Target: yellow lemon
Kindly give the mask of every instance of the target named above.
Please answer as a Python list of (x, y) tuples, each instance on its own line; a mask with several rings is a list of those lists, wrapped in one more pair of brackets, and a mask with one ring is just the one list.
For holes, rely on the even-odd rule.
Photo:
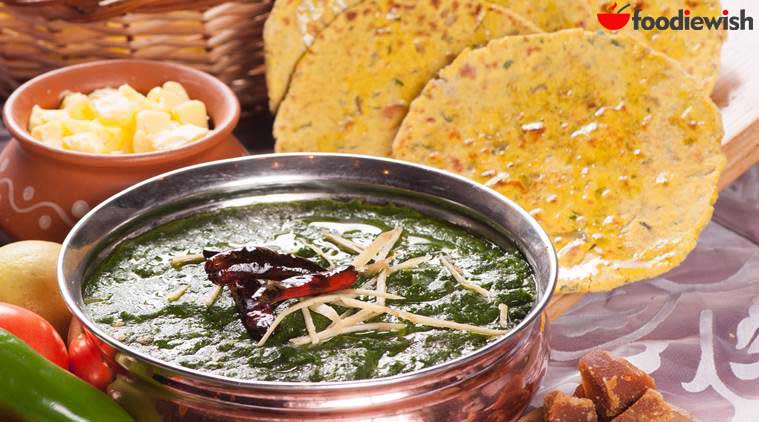
[(61, 245), (56, 243), (44, 241), (20, 241), (0, 247), (0, 301), (16, 305), (31, 310), (48, 320), (64, 339), (67, 332), (70, 314), (60, 294), (57, 282), (56, 267)]

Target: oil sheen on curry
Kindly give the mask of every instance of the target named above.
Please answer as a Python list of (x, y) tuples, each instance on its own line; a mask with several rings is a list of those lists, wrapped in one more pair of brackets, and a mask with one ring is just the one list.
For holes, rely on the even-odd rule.
[(155, 358), (214, 375), (247, 380), (311, 382), (359, 380), (386, 377), (420, 370), (469, 354), (508, 332), (528, 314), (536, 299), (534, 272), (517, 249), (495, 244), (460, 227), (404, 207), (327, 199), (263, 204), (199, 214), (166, 224), (118, 245), (90, 276), (83, 292), (89, 316), (116, 339)]

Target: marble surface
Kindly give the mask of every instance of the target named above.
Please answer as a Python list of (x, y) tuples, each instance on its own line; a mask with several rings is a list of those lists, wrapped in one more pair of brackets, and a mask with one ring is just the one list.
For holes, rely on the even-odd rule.
[[(539, 406), (546, 391), (558, 389), (571, 394), (578, 382), (577, 359), (589, 350), (602, 348), (625, 357), (656, 378), (658, 386), (668, 400), (690, 411), (704, 421), (759, 422), (759, 164), (723, 192), (717, 205), (714, 219), (702, 234), (697, 248), (680, 267), (659, 278), (622, 287), (607, 293), (589, 295), (550, 326), (552, 357), (542, 390), (532, 403)], [(253, 150), (266, 149), (258, 135), (245, 137), (250, 131), (240, 130), (237, 135)], [(0, 144), (5, 145), (7, 134), (0, 128)], [(261, 126), (244, 122), (241, 128)]]

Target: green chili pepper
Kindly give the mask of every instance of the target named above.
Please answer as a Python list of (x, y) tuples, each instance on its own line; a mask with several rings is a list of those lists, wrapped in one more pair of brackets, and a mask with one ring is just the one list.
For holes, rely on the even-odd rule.
[(134, 421), (129, 415), (105, 394), (95, 389), (83, 381), (39, 355), (24, 342), (0, 328), (0, 407), (12, 412), (17, 416), (25, 420), (36, 421), (64, 422), (75, 421), (107, 421), (111, 422)]

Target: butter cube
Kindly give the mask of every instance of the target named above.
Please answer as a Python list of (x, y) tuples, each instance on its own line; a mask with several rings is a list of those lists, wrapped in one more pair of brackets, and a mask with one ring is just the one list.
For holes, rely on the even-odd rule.
[(168, 81), (163, 84), (162, 89), (175, 93), (178, 97), (183, 98), (183, 101), (186, 101), (190, 99), (186, 91), (182, 85), (174, 81)]
[(167, 150), (181, 147), (191, 143), (201, 138), (207, 134), (209, 130), (190, 124), (185, 124), (181, 125), (178, 125), (158, 133), (153, 136), (152, 142), (155, 149), (160, 150)]
[(132, 144), (132, 151), (135, 153), (145, 153), (155, 151), (150, 135), (145, 132), (140, 130), (136, 130), (133, 137)]
[(171, 115), (168, 113), (160, 111), (148, 110), (144, 110), (137, 113), (136, 120), (136, 129), (150, 134), (159, 132), (168, 129), (171, 124)]
[(171, 114), (162, 111), (144, 110), (137, 113), (136, 120), (136, 128), (132, 147), (135, 152), (139, 153), (155, 151), (156, 149), (153, 143), (154, 135), (170, 128), (177, 123), (171, 121)]
[(117, 90), (110, 88), (106, 88), (94, 91), (90, 96), (91, 101), (97, 117), (101, 122), (107, 125), (128, 127), (133, 125), (135, 106), (129, 99), (121, 94)]
[(137, 91), (128, 84), (123, 84), (118, 88), (118, 92), (132, 103), (135, 109), (135, 112), (142, 110), (151, 110), (166, 111), (160, 105), (155, 102), (151, 101), (144, 95)]
[(34, 138), (51, 147), (62, 148), (63, 145), (64, 129), (62, 121), (51, 121), (33, 128), (31, 133)]
[(52, 121), (58, 121), (66, 119), (68, 116), (66, 111), (62, 110), (54, 110), (44, 109), (38, 105), (34, 105), (31, 112), (29, 120), (29, 129), (32, 130), (36, 127)]
[(70, 93), (65, 96), (62, 102), (62, 107), (68, 114), (71, 118), (78, 119), (85, 119), (89, 120), (95, 118), (95, 112), (89, 99), (86, 95), (79, 93)]
[(196, 100), (188, 100), (176, 106), (172, 109), (172, 117), (181, 124), (189, 124), (208, 129), (208, 118), (206, 108), (203, 102)]
[(169, 111), (178, 105), (189, 100), (187, 93), (181, 85), (175, 82), (169, 82), (165, 83), (162, 87), (156, 87), (150, 90), (147, 96), (147, 98), (157, 104), (163, 109)]
[[(70, 136), (79, 133), (93, 133), (102, 144), (101, 153), (116, 152), (126, 152), (131, 149), (128, 140), (130, 135), (119, 127), (106, 126), (97, 121), (70, 119), (63, 121), (65, 135)], [(79, 141), (80, 143), (86, 141)]]
[(103, 126), (99, 122), (92, 120), (84, 120), (68, 118), (61, 121), (65, 131), (65, 135), (70, 135), (79, 132), (96, 132), (98, 128)]
[(118, 93), (133, 103), (138, 104), (142, 104), (148, 100), (144, 95), (137, 91), (128, 84), (122, 84), (118, 89)]
[(127, 153), (131, 152), (131, 145), (130, 141), (132, 134), (119, 127), (103, 126), (99, 135), (105, 142), (104, 148), (110, 153), (114, 154)]
[(80, 132), (64, 137), (63, 142), (64, 147), (76, 151), (97, 154), (102, 154), (110, 152), (105, 147), (105, 142), (99, 138), (97, 134), (93, 132)]

